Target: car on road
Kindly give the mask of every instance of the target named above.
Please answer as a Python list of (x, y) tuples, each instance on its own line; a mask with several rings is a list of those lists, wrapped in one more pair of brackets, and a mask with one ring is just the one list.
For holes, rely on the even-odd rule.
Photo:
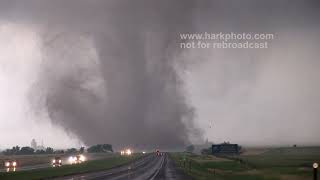
[(161, 151), (157, 149), (156, 151), (156, 155), (159, 156), (161, 156), (163, 154), (160, 152)]
[(81, 154), (79, 155), (77, 155), (69, 157), (69, 162), (72, 164), (79, 164), (85, 161), (85, 156)]
[(58, 167), (62, 166), (62, 161), (60, 157), (55, 157), (52, 161), (52, 166), (54, 167)]
[(7, 172), (11, 171), (15, 171), (17, 166), (18, 166), (18, 164), (16, 160), (5, 160), (4, 162), (4, 166)]

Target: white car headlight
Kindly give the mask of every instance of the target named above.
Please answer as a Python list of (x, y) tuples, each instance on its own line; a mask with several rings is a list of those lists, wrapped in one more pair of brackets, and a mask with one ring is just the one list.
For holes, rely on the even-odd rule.
[(53, 161), (52, 159), (52, 163), (55, 163), (55, 158)]
[(73, 163), (78, 159), (74, 156), (70, 156), (72, 157), (69, 157), (69, 162)]
[(10, 162), (5, 162), (5, 166), (8, 167), (10, 166)]
[(74, 160), (72, 156), (70, 157), (69, 158), (69, 162), (73, 162)]
[(14, 166), (18, 165), (17, 164), (15, 161), (11, 164)]
[(133, 152), (129, 149), (127, 149), (126, 152), (127, 155), (131, 155), (132, 153)]
[(79, 160), (81, 161), (85, 161), (85, 157), (82, 155), (81, 154)]
[(60, 163), (63, 161), (60, 159), (59, 162)]

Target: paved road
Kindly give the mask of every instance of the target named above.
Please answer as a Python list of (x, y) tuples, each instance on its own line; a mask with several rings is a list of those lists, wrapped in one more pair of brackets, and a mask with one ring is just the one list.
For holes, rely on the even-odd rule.
[[(16, 171), (27, 171), (37, 169), (46, 168), (51, 167), (51, 164), (48, 163), (46, 164), (30, 165), (31, 166), (18, 167), (17, 166)], [(2, 168), (1, 167), (0, 172), (7, 172), (6, 168)], [(12, 168), (9, 170), (12, 171)]]
[(174, 164), (171, 159), (168, 158), (167, 154), (161, 155), (163, 156), (159, 156), (152, 154), (129, 164), (118, 167), (104, 171), (76, 175), (59, 178), (56, 178), (56, 180), (115, 180), (189, 180), (190, 178), (186, 176), (175, 168)]
[[(18, 166), (15, 171), (28, 171), (38, 169), (40, 169), (52, 167), (51, 160), (51, 158), (48, 163), (40, 164), (32, 165), (22, 166)], [(63, 163), (62, 165), (69, 164), (68, 159), (68, 157), (66, 156), (64, 156), (61, 158)], [(5, 168), (1, 168), (0, 170), (0, 174), (2, 172), (7, 172), (7, 169)], [(12, 167), (10, 170), (11, 173), (12, 169)]]
[[(47, 168), (52, 167), (51, 160), (52, 159), (49, 159), (48, 163), (32, 165), (22, 166), (18, 166), (15, 171), (26, 171), (38, 169)], [(108, 158), (113, 157), (112, 154), (109, 154), (109, 156), (107, 156), (104, 154), (101, 156), (97, 155), (85, 154), (87, 160), (91, 161), (92, 160), (104, 159)], [(67, 165), (71, 163), (68, 160), (69, 156), (65, 155), (61, 156), (60, 156), (62, 160), (62, 165)], [(7, 172), (7, 169), (5, 168), (0, 168), (0, 173), (5, 172)], [(12, 167), (10, 170), (11, 173), (12, 169)], [(18, 161), (19, 163), (19, 160)]]

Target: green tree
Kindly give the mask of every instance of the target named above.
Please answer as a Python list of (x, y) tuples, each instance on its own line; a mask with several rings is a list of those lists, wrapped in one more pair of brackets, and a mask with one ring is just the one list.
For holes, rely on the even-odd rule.
[(64, 154), (65, 153), (64, 150), (56, 150), (55, 149), (54, 154)]
[(45, 151), (41, 149), (42, 150), (36, 150), (35, 153), (38, 154), (45, 154), (46, 152)]
[(67, 149), (66, 152), (68, 154), (73, 154), (78, 152), (76, 148), (69, 148), (71, 149)]
[(79, 150), (80, 153), (84, 153), (85, 149), (85, 147), (81, 147)]
[(34, 149), (30, 147), (26, 146), (27, 147), (22, 147), (19, 152), (18, 154), (25, 155), (29, 155), (34, 153)]
[(88, 148), (87, 151), (89, 153), (100, 153), (109, 152), (113, 152), (112, 145), (108, 144), (96, 144), (98, 145), (94, 145)]
[(53, 154), (54, 151), (53, 148), (49, 147), (47, 147), (45, 151), (46, 154)]

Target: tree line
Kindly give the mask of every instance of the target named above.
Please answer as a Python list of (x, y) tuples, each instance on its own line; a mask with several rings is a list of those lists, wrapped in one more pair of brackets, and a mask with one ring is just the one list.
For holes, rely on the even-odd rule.
[(37, 150), (27, 146), (23, 147), (15, 146), (10, 149), (7, 149), (2, 152), (5, 155), (23, 155), (40, 154), (49, 154), (60, 153), (59, 150), (56, 151), (55, 152), (53, 148), (49, 147), (39, 150), (41, 149)]
[[(76, 148), (71, 148), (64, 150), (54, 150), (53, 148), (49, 147), (48, 147), (44, 149), (38, 149), (36, 150), (28, 146), (21, 147), (17, 146), (15, 146), (10, 149), (5, 149), (7, 150), (2, 151), (2, 154), (7, 155), (23, 155), (42, 154), (73, 154), (80, 153), (80, 154), (85, 152), (85, 147), (82, 147), (78, 149)], [(88, 154), (89, 153), (102, 153), (113, 152), (112, 145), (108, 144), (99, 144), (91, 146), (87, 149)]]

